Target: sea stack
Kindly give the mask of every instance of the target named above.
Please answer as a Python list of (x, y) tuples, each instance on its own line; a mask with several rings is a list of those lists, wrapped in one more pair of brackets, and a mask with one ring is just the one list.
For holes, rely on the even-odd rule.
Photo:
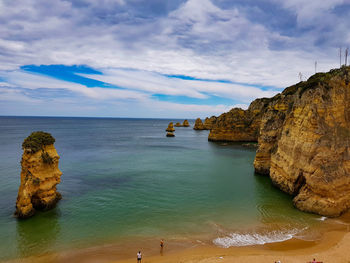
[(173, 124), (173, 122), (170, 122), (166, 130), (168, 132), (174, 132), (175, 130)]
[(184, 127), (189, 127), (190, 126), (188, 120), (187, 119), (185, 120), (184, 121), (182, 125)]
[(175, 125), (175, 127), (182, 127), (182, 126), (178, 121)]
[(59, 156), (54, 146), (55, 139), (48, 133), (40, 131), (33, 133), (25, 139), (22, 145), (23, 153), (21, 163), (21, 181), (17, 198), (15, 215), (19, 218), (27, 218), (33, 216), (36, 210), (47, 210), (53, 208), (61, 198), (61, 194), (57, 192), (56, 187), (60, 182), (60, 178), (62, 173), (58, 168)]
[(195, 122), (194, 128), (192, 129), (197, 130), (203, 130), (205, 129), (202, 121), (200, 118), (197, 118)]
[(175, 137), (175, 134), (172, 132), (167, 132), (166, 137)]

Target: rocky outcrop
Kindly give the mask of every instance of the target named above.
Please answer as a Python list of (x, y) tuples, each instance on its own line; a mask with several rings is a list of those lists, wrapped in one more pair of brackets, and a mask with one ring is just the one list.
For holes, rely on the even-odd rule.
[(209, 118), (207, 117), (204, 122), (204, 124), (200, 118), (197, 118), (195, 122), (194, 129), (197, 130), (208, 130), (212, 129), (212, 128), (216, 122), (217, 118), (218, 117), (213, 116)]
[(175, 134), (172, 132), (167, 132), (166, 137), (175, 137)]
[(42, 132), (34, 132), (28, 137), (27, 137), (22, 144), (23, 152), (21, 163), (21, 181), (17, 198), (15, 215), (20, 218), (27, 218), (35, 214), (35, 210), (47, 210), (53, 208), (61, 198), (60, 194), (56, 189), (57, 184), (60, 182), (61, 172), (58, 167), (59, 157), (54, 146), (55, 139), (50, 134)]
[(198, 117), (195, 121), (195, 124), (193, 129), (196, 130), (205, 130), (202, 120), (199, 118)]
[(333, 217), (338, 216), (350, 208), (350, 67), (343, 67), (326, 73), (318, 73), (308, 79), (286, 89), (281, 93), (269, 99), (260, 99), (253, 101), (246, 111), (237, 108), (219, 116), (209, 135), (209, 140), (222, 141), (258, 141), (258, 147), (254, 163), (255, 171), (260, 174), (269, 175), (273, 183), (282, 190), (294, 196), (293, 203), (300, 210)]
[(166, 130), (168, 132), (174, 132), (175, 130), (173, 124), (173, 122), (170, 122)]
[(189, 127), (190, 126), (188, 120), (184, 120), (182, 124), (178, 122), (175, 124), (175, 127)]
[(213, 117), (207, 118), (209, 117), (205, 118), (204, 124), (204, 128), (207, 130), (211, 130), (214, 126), (216, 124), (217, 118), (216, 116), (211, 116)]
[(295, 195), (293, 201), (295, 206), (301, 210), (316, 213), (327, 216), (338, 216), (350, 207), (350, 84), (350, 67), (344, 68), (326, 73), (320, 73), (313, 76), (305, 83), (299, 83), (297, 91), (293, 98), (290, 108), (286, 115), (282, 126), (278, 129), (279, 133), (274, 143), (274, 150), (271, 154), (270, 163), (270, 176), (275, 185), (286, 192)]
[(220, 115), (212, 126), (208, 139), (211, 141), (225, 141), (246, 142), (250, 142), (257, 141), (259, 133), (261, 119), (264, 112), (271, 99), (264, 98), (258, 99), (252, 102), (249, 107), (247, 111), (240, 108), (235, 108), (226, 113)]

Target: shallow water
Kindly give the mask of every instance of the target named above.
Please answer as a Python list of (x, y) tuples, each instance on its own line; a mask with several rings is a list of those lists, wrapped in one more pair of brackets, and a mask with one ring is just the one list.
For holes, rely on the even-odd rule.
[[(176, 138), (165, 138), (165, 130), (170, 120), (154, 119), (51, 118), (13, 117), (0, 117), (0, 237), (7, 242), (0, 242), (0, 259), (17, 258), (69, 249), (82, 248), (133, 238), (185, 237), (197, 240), (204, 236), (211, 239), (219, 246), (257, 244), (287, 239), (294, 235), (321, 223), (318, 216), (303, 213), (293, 208), (291, 198), (272, 186), (269, 178), (254, 175), (253, 161), (256, 149), (245, 148), (238, 144), (226, 144), (207, 142), (208, 131), (195, 131), (191, 128), (176, 128)], [(16, 220), (13, 215), (20, 177), (21, 142), (33, 131), (38, 130), (49, 132), (56, 138), (55, 146), (61, 158), (59, 166), (63, 174), (58, 189), (63, 197), (56, 208), (47, 212), (41, 212), (27, 220)], [(191, 127), (195, 121), (190, 121)]]

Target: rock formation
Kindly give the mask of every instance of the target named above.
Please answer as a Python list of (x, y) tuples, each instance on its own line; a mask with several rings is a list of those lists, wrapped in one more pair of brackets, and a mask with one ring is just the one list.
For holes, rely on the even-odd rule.
[(190, 125), (187, 119), (185, 120), (184, 121), (182, 125), (184, 127), (189, 127)]
[(208, 130), (212, 129), (212, 128), (215, 124), (217, 120), (217, 117), (213, 116), (209, 118), (207, 117), (204, 122), (204, 124), (200, 118), (197, 118), (195, 122), (194, 129), (197, 130)]
[(260, 174), (269, 175), (275, 185), (282, 190), (294, 196), (293, 203), (300, 210), (333, 217), (338, 216), (350, 208), (350, 67), (344, 67), (325, 73), (317, 73), (307, 80), (285, 89), (283, 92), (269, 99), (264, 98), (253, 101), (247, 110), (234, 109), (219, 116), (209, 135), (209, 140), (222, 141), (258, 141), (258, 148), (254, 163), (255, 171)]
[(213, 116), (209, 118), (207, 117), (204, 122), (204, 128), (207, 130), (211, 130), (216, 123), (217, 119), (217, 117), (215, 116)]
[(175, 125), (175, 127), (182, 127), (182, 126), (178, 121)]
[(175, 134), (172, 132), (167, 132), (166, 137), (175, 137)]
[(203, 130), (205, 129), (202, 121), (200, 118), (198, 118), (195, 120), (195, 124), (193, 129), (196, 130)]
[(55, 139), (48, 133), (42, 132), (33, 132), (30, 136), (25, 139), (22, 145), (24, 151), (22, 156), (21, 165), (21, 181), (17, 198), (15, 215), (20, 218), (27, 218), (34, 215), (36, 209), (39, 210), (46, 210), (54, 207), (61, 198), (60, 193), (56, 191), (56, 186), (60, 181), (61, 172), (58, 167), (59, 156), (54, 146)]
[(239, 108), (235, 108), (224, 114), (220, 115), (212, 126), (208, 139), (211, 141), (231, 141), (250, 142), (257, 141), (259, 133), (260, 125), (261, 118), (266, 108), (271, 99), (263, 98), (262, 99), (258, 99), (252, 102), (247, 110), (244, 110)]
[(174, 132), (175, 130), (173, 126), (173, 124), (174, 123), (170, 122), (166, 130), (168, 132)]

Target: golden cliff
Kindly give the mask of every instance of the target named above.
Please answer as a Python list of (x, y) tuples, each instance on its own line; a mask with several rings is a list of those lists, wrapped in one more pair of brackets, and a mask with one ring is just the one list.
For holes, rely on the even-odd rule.
[(56, 189), (56, 185), (60, 182), (61, 172), (58, 167), (59, 157), (54, 146), (55, 139), (50, 134), (42, 132), (33, 132), (30, 136), (25, 139), (22, 145), (24, 151), (22, 156), (21, 165), (21, 181), (17, 198), (15, 215), (20, 218), (27, 218), (35, 214), (35, 210), (47, 210), (53, 208), (61, 198), (60, 194)]
[(200, 118), (197, 118), (195, 122), (194, 129), (197, 130), (211, 130), (215, 124), (217, 120), (217, 117), (213, 116), (209, 118), (207, 117), (204, 122), (204, 124)]
[(256, 173), (269, 175), (273, 183), (282, 190), (294, 196), (293, 203), (300, 210), (333, 217), (338, 216), (350, 208), (350, 67), (344, 67), (325, 73), (318, 73), (308, 79), (286, 89), (281, 93), (269, 99), (260, 99), (253, 101), (248, 110), (234, 109), (219, 116), (209, 135), (209, 140), (220, 141), (258, 141), (258, 147), (254, 163)]
[(212, 126), (209, 135), (208, 139), (211, 141), (240, 141), (242, 142), (257, 141), (259, 132), (261, 117), (264, 112), (264, 110), (269, 103), (270, 99), (262, 98), (264, 99), (258, 99), (252, 102), (249, 107), (247, 111), (239, 108), (235, 108), (226, 113), (220, 115)]

